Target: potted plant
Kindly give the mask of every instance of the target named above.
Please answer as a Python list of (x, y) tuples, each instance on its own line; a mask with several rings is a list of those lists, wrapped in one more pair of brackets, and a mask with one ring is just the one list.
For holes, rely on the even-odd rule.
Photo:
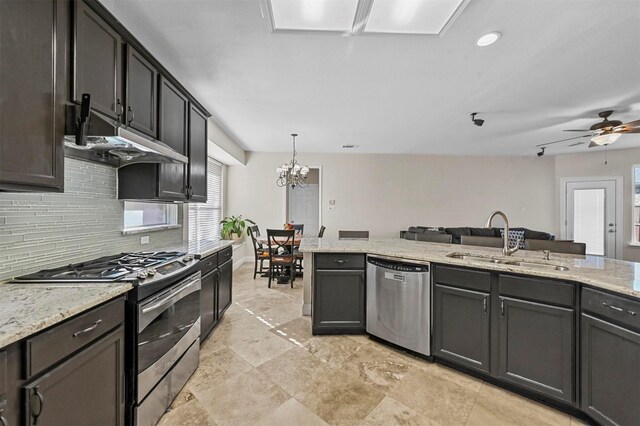
[(222, 224), (221, 235), (223, 239), (231, 239), (238, 243), (244, 239), (245, 231), (246, 229), (246, 234), (249, 235), (249, 231), (247, 227), (247, 223), (251, 224), (255, 224), (255, 222), (249, 219), (243, 219), (242, 215), (235, 216), (225, 217), (220, 223)]

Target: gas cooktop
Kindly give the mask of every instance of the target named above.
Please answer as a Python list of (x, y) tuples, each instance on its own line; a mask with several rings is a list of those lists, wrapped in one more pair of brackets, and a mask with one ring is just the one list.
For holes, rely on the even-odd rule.
[(155, 267), (162, 266), (184, 256), (183, 260), (188, 262), (192, 260), (192, 256), (185, 256), (185, 252), (147, 252), (125, 253), (117, 255), (107, 256), (88, 261), (51, 269), (43, 270), (13, 279), (16, 281), (22, 282), (81, 281), (92, 282), (99, 281), (108, 282), (124, 280), (144, 278), (155, 275)]

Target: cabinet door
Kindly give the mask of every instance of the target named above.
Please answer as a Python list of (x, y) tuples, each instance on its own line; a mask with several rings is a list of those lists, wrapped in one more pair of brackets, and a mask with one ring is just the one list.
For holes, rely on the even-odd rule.
[(125, 116), (126, 123), (135, 129), (157, 139), (157, 110), (158, 98), (157, 96), (159, 75), (157, 70), (137, 51), (130, 45), (126, 48), (128, 52), (127, 59), (126, 92), (126, 112)]
[(601, 424), (610, 425), (636, 425), (640, 423), (640, 334), (631, 331), (583, 313), (581, 319), (581, 398), (582, 410)]
[(575, 366), (573, 345), (574, 339), (573, 324), (574, 310), (516, 299), (500, 297), (499, 352), (499, 360), (498, 374), (501, 379), (516, 384), (569, 403), (574, 402), (574, 370)]
[(49, 372), (24, 386), (25, 400), (25, 420), (28, 425), (60, 425), (81, 424), (120, 425), (124, 424), (124, 328), (120, 327), (115, 330)]
[(189, 162), (188, 166), (189, 198), (191, 202), (206, 202), (207, 198), (207, 116), (191, 104), (189, 111)]
[[(188, 99), (181, 92), (165, 79), (161, 79), (160, 120), (160, 140), (181, 154), (187, 155), (187, 141)], [(169, 200), (185, 201), (187, 185), (186, 176), (187, 166), (179, 164), (160, 164), (159, 169), (159, 198)]]
[(456, 288), (437, 284), (435, 288), (434, 315), (434, 355), (489, 374), (490, 364), (490, 301), (489, 294), (475, 291)]
[(201, 322), (201, 332), (200, 341), (202, 343), (216, 323), (217, 315), (216, 301), (218, 288), (218, 270), (214, 269), (201, 278), (200, 304)]
[(366, 329), (366, 299), (365, 272), (361, 270), (317, 270), (315, 274), (313, 309), (313, 334), (365, 333)]
[(219, 266), (218, 300), (218, 318), (222, 318), (222, 316), (226, 310), (232, 303), (232, 260), (230, 260)]
[(63, 138), (64, 134), (64, 105), (67, 95), (65, 78), (68, 71), (65, 59), (65, 53), (67, 44), (68, 6), (67, 1), (55, 1), (24, 0), (20, 1), (0, 1), (0, 190), (15, 191), (29, 190), (36, 191), (62, 191), (64, 166)]
[(76, 0), (75, 5), (75, 40), (74, 61), (75, 65), (73, 99), (77, 102), (81, 102), (82, 94), (87, 93), (91, 94), (91, 104), (92, 108), (110, 117), (122, 119), (123, 108), (122, 85), (122, 49), (123, 41), (119, 34), (113, 28), (82, 0)]

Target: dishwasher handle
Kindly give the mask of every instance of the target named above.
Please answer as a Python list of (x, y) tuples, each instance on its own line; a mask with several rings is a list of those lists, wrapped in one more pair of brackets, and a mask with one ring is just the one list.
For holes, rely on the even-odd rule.
[(369, 257), (367, 261), (374, 266), (386, 269), (403, 273), (422, 273), (429, 272), (429, 265), (423, 265), (411, 264), (410, 261), (405, 262), (401, 261), (396, 262), (394, 261), (383, 260), (378, 258)]

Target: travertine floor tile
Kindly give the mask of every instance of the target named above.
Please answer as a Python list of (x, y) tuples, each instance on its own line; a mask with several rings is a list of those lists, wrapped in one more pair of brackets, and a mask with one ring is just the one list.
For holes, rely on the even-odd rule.
[(282, 389), (256, 370), (252, 369), (248, 372), (213, 384), (205, 390), (194, 390), (194, 395), (217, 424), (221, 426), (230, 425), (234, 426), (255, 424), (260, 418), (286, 401), (290, 397)]
[(291, 398), (273, 411), (262, 418), (256, 423), (256, 426), (283, 426), (288, 425), (311, 426), (327, 426), (327, 423), (293, 398)]
[(384, 397), (383, 394), (349, 373), (331, 370), (331, 372), (313, 381), (304, 389), (295, 395), (296, 399), (331, 425), (353, 425), (365, 419), (368, 414), (375, 408)]
[(478, 381), (477, 386), (468, 386), (468, 383), (461, 384), (460, 380), (451, 380), (446, 374), (442, 374), (444, 370), (436, 368), (425, 370), (415, 368), (409, 371), (396, 387), (389, 393), (391, 397), (422, 414), (433, 422), (444, 425), (460, 425), (465, 423), (473, 407), (482, 382)]
[(252, 334), (229, 346), (229, 348), (248, 362), (255, 367), (281, 354), (294, 347), (294, 343), (288, 341), (280, 338), (267, 331), (259, 334)]
[(485, 383), (484, 382), (468, 419), (467, 425), (533, 425), (564, 425), (569, 426), (571, 422), (571, 416), (518, 395)]
[(224, 381), (252, 370), (252, 365), (225, 346), (222, 347), (205, 356), (201, 356), (199, 367), (185, 387), (195, 393), (201, 393), (205, 392), (212, 386), (217, 383)]
[(405, 358), (393, 353), (378, 345), (363, 345), (360, 349), (347, 358), (344, 363), (344, 368), (356, 374), (359, 378), (382, 392), (387, 393), (396, 386), (412, 367), (413, 361), (408, 362)]
[(172, 426), (176, 425), (191, 426), (216, 426), (215, 422), (197, 399), (193, 398), (188, 401), (169, 411), (162, 417), (157, 426)]
[(425, 417), (416, 411), (399, 402), (392, 398), (387, 396), (377, 406), (365, 419), (361, 424), (363, 426), (392, 426), (396, 425), (409, 426), (426, 426), (435, 424)]
[(270, 330), (274, 334), (287, 340), (299, 343), (301, 344), (313, 337), (311, 331), (311, 323), (307, 318), (299, 317), (293, 320), (292, 320)]
[(333, 370), (331, 368), (309, 353), (305, 348), (295, 347), (282, 354), (279, 355), (259, 366), (257, 369), (267, 376), (291, 395), (293, 396), (307, 387), (310, 383), (327, 375)]
[(347, 359), (358, 351), (368, 343), (360, 343), (352, 339), (345, 338), (344, 336), (315, 336), (306, 341), (304, 345), (310, 353), (317, 357), (322, 361), (335, 368), (341, 368)]

